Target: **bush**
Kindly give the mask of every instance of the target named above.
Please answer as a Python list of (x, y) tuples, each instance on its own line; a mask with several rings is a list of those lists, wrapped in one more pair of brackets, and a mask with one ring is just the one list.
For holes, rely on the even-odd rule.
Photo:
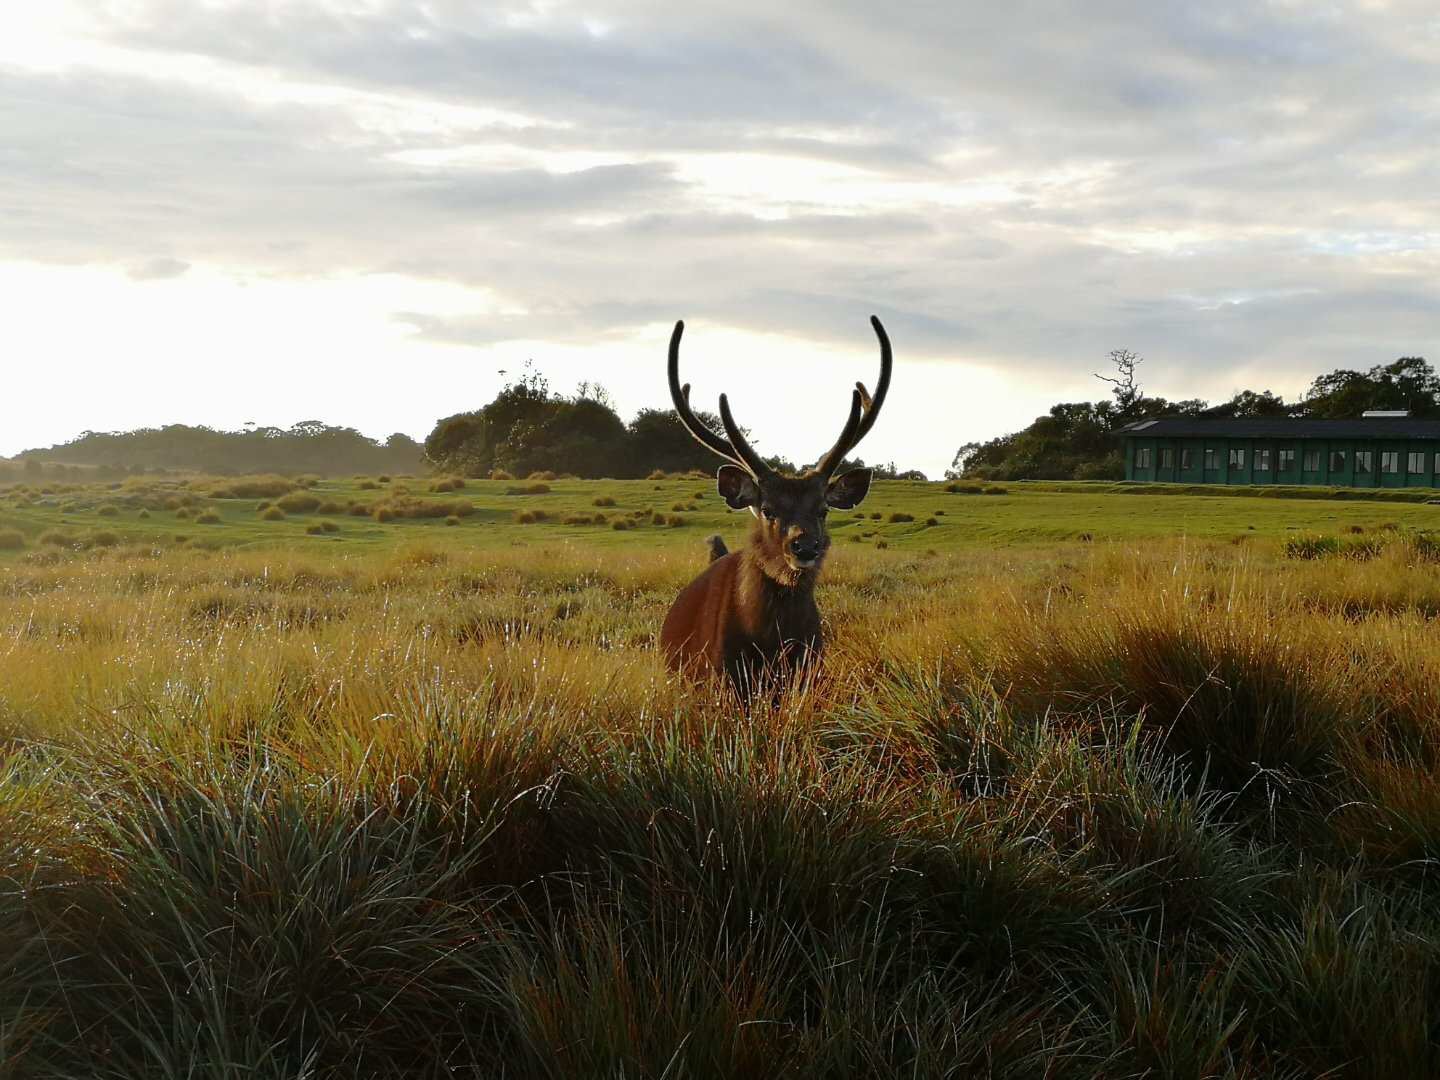
[(875, 546), (878, 549), (888, 549), (888, 542), (884, 538), (876, 539)]
[(897, 511), (891, 513), (888, 519), (890, 523), (905, 523), (914, 521), (914, 517), (911, 513)]
[(372, 511), (371, 504), (359, 503), (358, 502), (350, 505), (347, 512), (352, 516), (369, 516)]
[(624, 531), (628, 530), (632, 527), (630, 522), (622, 518), (616, 518), (611, 524), (611, 528), (616, 531)]
[(322, 534), (324, 530), (321, 523), (316, 522), (308, 524), (305, 529), (306, 535), (317, 535)]
[(548, 516), (544, 510), (536, 509), (527, 509), (529, 510), (517, 511), (514, 516), (514, 521), (518, 524), (531, 524), (541, 522), (546, 520)]
[(934, 527), (939, 525), (939, 520), (935, 517), (928, 517), (924, 523), (926, 527)]
[(1286, 557), (1294, 559), (1312, 560), (1336, 554), (1340, 548), (1339, 540), (1333, 536), (1317, 535), (1288, 537), (1284, 547)]
[(56, 530), (47, 530), (38, 537), (38, 541), (41, 545), (66, 547), (73, 546), (76, 542), (75, 538), (70, 534)]
[(449, 514), (444, 520), (444, 524), (449, 527), (458, 526), (461, 522), (460, 517), (454, 514)]
[(394, 509), (387, 505), (382, 504), (376, 506), (373, 511), (373, 516), (376, 521), (382, 523), (388, 522), (395, 519), (396, 515)]
[(600, 496), (592, 500), (592, 505), (596, 507), (612, 507), (616, 506), (616, 500), (610, 496)]
[(120, 512), (119, 507), (113, 504), (106, 504), (99, 507), (97, 511), (98, 516), (105, 517), (113, 517), (118, 516)]
[(219, 524), (222, 520), (220, 515), (212, 510), (207, 510), (198, 515), (195, 519), (197, 524)]
[(358, 490), (378, 490), (379, 486), (375, 481), (367, 479), (358, 484)]
[(97, 531), (86, 537), (84, 541), (85, 546), (96, 548), (107, 548), (119, 545), (120, 539), (116, 533), (109, 531)]
[(391, 476), (383, 474), (377, 477), (379, 484), (387, 484), (391, 482)]
[(0, 530), (0, 550), (20, 550), (26, 546), (26, 539), (20, 531), (13, 529)]
[(271, 505), (261, 515), (262, 519), (268, 521), (274, 521), (286, 519), (287, 514), (278, 506)]
[(551, 490), (547, 483), (530, 483), (522, 485), (513, 485), (507, 488), (505, 494), (515, 496), (549, 494)]
[(322, 500), (308, 492), (296, 492), (280, 498), (276, 504), (279, 508), (288, 513), (312, 513), (320, 507)]
[(949, 493), (975, 495), (983, 494), (984, 487), (977, 483), (948, 483), (943, 490)]
[(149, 510), (142, 508), (136, 516), (140, 519), (149, 519), (151, 515)]
[(344, 513), (346, 509), (345, 506), (336, 501), (325, 501), (319, 506), (316, 512), (323, 515), (336, 515)]
[[(684, 525), (685, 521), (684, 517), (678, 514), (672, 514), (665, 518), (665, 523), (670, 527), (680, 527)], [(657, 524), (659, 524), (659, 515), (657, 515)]]
[(463, 489), (466, 485), (465, 480), (457, 475), (438, 479), (430, 485), (429, 490), (435, 493), (444, 493)]
[(665, 471), (661, 469), (655, 469), (646, 477), (650, 480), (664, 480), (669, 478), (669, 474)]
[(553, 481), (557, 479), (557, 475), (554, 471), (544, 470), (542, 471), (532, 471), (525, 479), (535, 481)]
[(320, 528), (324, 533), (329, 534), (338, 533), (340, 530), (338, 523), (327, 520), (320, 523)]
[(492, 470), (488, 477), (492, 480), (501, 481), (509, 481), (515, 479), (514, 475), (503, 469), (496, 468)]
[(1002, 486), (995, 485), (988, 485), (983, 490), (983, 495), (1008, 495), (1008, 489)]

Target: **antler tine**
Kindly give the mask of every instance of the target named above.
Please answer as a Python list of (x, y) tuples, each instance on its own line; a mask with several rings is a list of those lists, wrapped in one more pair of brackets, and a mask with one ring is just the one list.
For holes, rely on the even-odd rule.
[(747, 463), (739, 456), (734, 448), (695, 416), (689, 403), (690, 384), (680, 385), (678, 376), (679, 346), (685, 325), (682, 319), (675, 324), (669, 347), (668, 370), (668, 380), (673, 404), (681, 423), (696, 440), (718, 455), (748, 471), (752, 471)]
[(734, 419), (729, 406), (727, 395), (722, 393), (719, 399), (721, 419), (733, 450), (743, 459), (744, 466), (758, 479), (771, 471), (747, 441)]
[(881, 345), (881, 369), (873, 399), (862, 382), (857, 382), (852, 393), (852, 412), (839, 440), (832, 449), (816, 466), (816, 470), (827, 475), (835, 469), (869, 431), (878, 415), (888, 391), (893, 363), (891, 346), (887, 335), (878, 318), (872, 315), (870, 320)]
[(881, 349), (881, 369), (873, 400), (862, 384), (856, 384), (864, 399), (864, 417), (855, 435), (850, 450), (865, 436), (873, 425), (888, 392), (893, 364), (891, 345), (885, 330), (878, 317), (872, 315), (870, 321), (879, 341)]

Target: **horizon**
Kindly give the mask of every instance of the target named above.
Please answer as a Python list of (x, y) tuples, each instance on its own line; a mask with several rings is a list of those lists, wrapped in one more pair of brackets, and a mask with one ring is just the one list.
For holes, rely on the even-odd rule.
[(531, 357), (560, 393), (588, 380), (607, 387), (622, 418), (669, 403), (662, 366), (670, 326), (687, 321), (682, 374), (705, 410), (726, 390), (761, 451), (809, 461), (835, 438), (855, 380), (873, 383), (878, 358), (868, 316), (883, 318), (897, 356), (890, 404), (857, 455), (940, 476), (960, 445), (1019, 430), (1058, 402), (1101, 400), (1109, 350), (1128, 347), (1146, 359), (1141, 385), (1214, 402), (1243, 387), (1297, 398), (1317, 373), (1433, 354), (1440, 323), (1440, 184), (1432, 148), (1440, 131), (1440, 17), (1425, 2), (1343, 3), (1327, 9), (1234, 3), (1171, 11), (1136, 2), (1075, 9), (837, 5), (504, 4), (323, 0), (266, 5), (139, 0), (116, 6), (62, 0), (0, 12), (0, 206), (0, 288), (10, 301), (0, 340), (6, 366), (0, 456), (56, 445), (82, 433), (184, 424), (227, 430), (325, 417), (380, 439), (399, 431), (421, 441), (438, 418), (480, 407)]

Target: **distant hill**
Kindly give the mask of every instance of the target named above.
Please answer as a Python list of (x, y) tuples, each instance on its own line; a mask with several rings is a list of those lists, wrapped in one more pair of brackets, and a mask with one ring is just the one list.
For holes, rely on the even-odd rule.
[(10, 469), (25, 469), (27, 461), (43, 465), (87, 466), (130, 472), (163, 470), (196, 471), (219, 475), (258, 473), (344, 475), (360, 473), (415, 473), (424, 467), (422, 445), (400, 432), (379, 443), (352, 428), (335, 426), (312, 420), (298, 423), (288, 429), (266, 427), (234, 432), (181, 424), (123, 432), (86, 432), (65, 443), (25, 451), (10, 462)]

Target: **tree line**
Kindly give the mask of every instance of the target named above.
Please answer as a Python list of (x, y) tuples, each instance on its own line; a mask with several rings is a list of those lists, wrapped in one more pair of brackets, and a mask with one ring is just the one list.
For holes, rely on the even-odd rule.
[(353, 428), (328, 425), (314, 419), (298, 423), (289, 428), (259, 427), (231, 431), (179, 424), (121, 432), (86, 431), (72, 440), (48, 448), (25, 451), (7, 471), (12, 472), (63, 466), (91, 466), (109, 473), (196, 471), (217, 474), (273, 473), (337, 475), (415, 471), (423, 468), (423, 449), (416, 440), (400, 432), (382, 442), (368, 437)]
[(1407, 410), (1415, 417), (1440, 417), (1440, 377), (1423, 357), (1406, 357), (1362, 371), (1339, 369), (1316, 377), (1302, 398), (1290, 403), (1269, 391), (1242, 390), (1215, 406), (1201, 399), (1170, 400), (1145, 394), (1138, 381), (1138, 368), (1144, 359), (1124, 349), (1109, 354), (1115, 375), (1096, 375), (1112, 385), (1110, 400), (1058, 404), (1023, 430), (983, 442), (970, 442), (959, 448), (948, 477), (1005, 480), (1034, 479), (1119, 479), (1124, 477), (1123, 450), (1119, 430), (1141, 420), (1175, 415), (1215, 418), (1286, 417), (1324, 419), (1354, 418), (1369, 410)]
[[(715, 471), (716, 457), (690, 437), (673, 409), (642, 409), (628, 424), (621, 420), (603, 386), (584, 384), (570, 397), (553, 392), (543, 375), (529, 367), (490, 402), (477, 410), (459, 413), (440, 420), (424, 442), (425, 459), (437, 470), (471, 476), (486, 476), (499, 470), (520, 477), (537, 471), (576, 475), (585, 478), (642, 478), (654, 472)], [(900, 472), (893, 463), (873, 467), (877, 476), (925, 479), (919, 471)], [(796, 464), (780, 456), (768, 456), (765, 460), (773, 467), (795, 472)], [(698, 410), (696, 416), (716, 430), (722, 430), (718, 416)], [(859, 458), (844, 467), (864, 465)]]

